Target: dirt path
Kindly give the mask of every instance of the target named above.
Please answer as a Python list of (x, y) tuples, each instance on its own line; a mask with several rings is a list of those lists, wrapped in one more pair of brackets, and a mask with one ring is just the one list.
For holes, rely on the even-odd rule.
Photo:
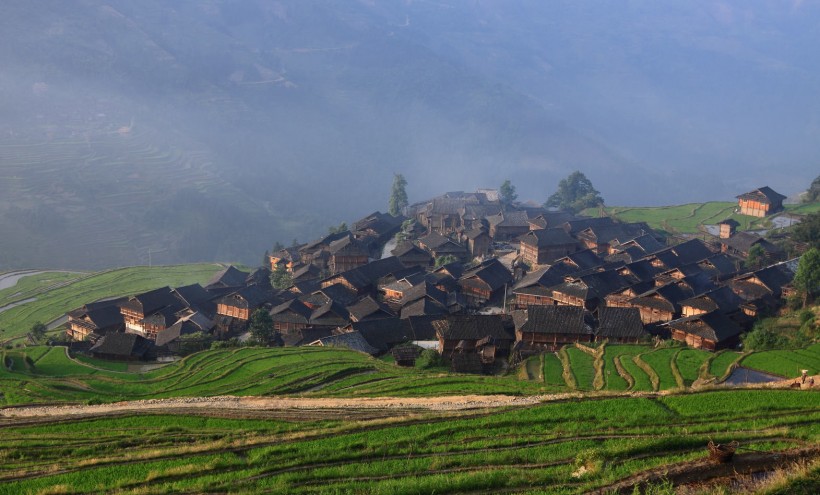
[(27, 406), (0, 409), (0, 418), (18, 418), (103, 415), (134, 411), (210, 410), (257, 411), (275, 410), (322, 409), (379, 409), (448, 411), (533, 405), (548, 400), (563, 400), (580, 396), (580, 394), (556, 394), (548, 396), (533, 396), (521, 397), (498, 395), (485, 396), (473, 395), (422, 398), (301, 398), (238, 397), (230, 396), (158, 399), (130, 401), (99, 405)]

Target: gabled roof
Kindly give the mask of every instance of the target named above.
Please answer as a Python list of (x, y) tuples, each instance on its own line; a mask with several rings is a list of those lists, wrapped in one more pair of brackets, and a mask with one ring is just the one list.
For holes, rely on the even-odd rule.
[(190, 307), (199, 305), (210, 300), (214, 296), (207, 291), (199, 284), (195, 283), (190, 285), (175, 288), (172, 291), (179, 300), (186, 306)]
[(640, 260), (627, 264), (625, 267), (630, 273), (640, 281), (652, 280), (659, 273), (660, 269), (652, 266), (651, 262), (647, 260)]
[(437, 336), (446, 340), (477, 340), (488, 336), (494, 339), (505, 340), (512, 340), (513, 338), (505, 329), (500, 315), (452, 315), (445, 319), (433, 322), (433, 325), (437, 332)]
[(336, 278), (342, 278), (355, 288), (361, 290), (373, 285), (381, 278), (395, 272), (399, 272), (406, 269), (397, 257), (392, 256), (387, 258), (383, 258), (330, 277), (324, 280), (332, 280)]
[(503, 227), (529, 228), (529, 219), (526, 212), (520, 211), (503, 211), (496, 215), (488, 216), (487, 219), (490, 225), (496, 228)]
[(388, 318), (396, 316), (386, 306), (378, 302), (370, 296), (366, 296), (354, 304), (347, 307), (347, 310), (351, 318), (355, 321), (362, 321), (368, 318)]
[(340, 239), (334, 241), (329, 244), (328, 250), (332, 255), (337, 256), (343, 255), (346, 256), (367, 256), (367, 253), (360, 243), (354, 239), (352, 235), (348, 234)]
[(609, 225), (613, 225), (615, 222), (609, 217), (600, 217), (596, 218), (584, 218), (576, 220), (572, 220), (565, 222), (561, 225), (568, 233), (572, 234), (593, 226), (599, 227)]
[(308, 324), (311, 316), (313, 312), (310, 308), (300, 301), (296, 299), (292, 299), (275, 307), (270, 310), (271, 318), (276, 322), (299, 323)]
[(719, 343), (739, 335), (742, 331), (741, 327), (725, 315), (718, 312), (712, 312), (671, 321), (667, 323), (669, 327)]
[(410, 328), (412, 339), (420, 341), (427, 340), (437, 340), (436, 331), (434, 326), (434, 322), (446, 319), (446, 316), (442, 315), (414, 315), (406, 317), (406, 321)]
[(330, 301), (314, 310), (310, 318), (310, 323), (314, 324), (333, 325), (342, 325), (348, 322), (349, 318), (349, 313), (345, 307), (340, 304), (333, 301)]
[(91, 353), (101, 354), (120, 357), (124, 358), (129, 357), (141, 357), (145, 355), (153, 345), (150, 340), (135, 334), (116, 332), (110, 332), (101, 338), (90, 350)]
[(205, 287), (205, 288), (228, 287), (239, 287), (244, 286), (249, 273), (241, 271), (236, 268), (232, 265), (229, 266), (218, 272), (209, 280)]
[(185, 317), (181, 318), (175, 323), (169, 327), (158, 332), (155, 343), (156, 346), (162, 346), (184, 335), (194, 334), (198, 332), (207, 333), (211, 331), (214, 325), (213, 321), (205, 317), (199, 313), (194, 313)]
[(734, 219), (730, 218), (728, 218), (718, 223), (717, 225), (727, 225), (734, 228), (740, 226), (740, 223)]
[(321, 270), (312, 263), (301, 267), (295, 270), (292, 275), (292, 281), (305, 281), (318, 279), (321, 274)]
[(357, 298), (357, 293), (340, 283), (337, 283), (314, 291), (311, 295), (314, 296), (321, 296), (320, 299), (323, 303), (330, 301), (334, 301), (342, 305), (349, 305), (355, 302)]
[(573, 270), (565, 264), (555, 264), (530, 272), (514, 285), (514, 290), (522, 289), (535, 286), (551, 287), (562, 282), (565, 276), (571, 273)]
[(716, 254), (708, 258), (699, 262), (699, 264), (703, 270), (716, 276), (723, 277), (737, 273), (738, 270), (735, 264), (729, 256), (725, 254)]
[(425, 296), (403, 305), (400, 311), (400, 318), (404, 319), (414, 317), (437, 315), (445, 315), (449, 314), (446, 304), (434, 298)]
[(344, 348), (350, 349), (372, 355), (378, 354), (379, 350), (370, 345), (364, 337), (358, 332), (349, 332), (321, 338), (308, 344), (310, 346), (318, 346)]
[(665, 245), (660, 243), (655, 237), (649, 234), (643, 234), (628, 240), (618, 239), (622, 242), (617, 247), (618, 250), (627, 249), (630, 247), (636, 247), (646, 254), (650, 254), (665, 248)]
[(249, 308), (247, 309), (257, 308), (267, 302), (271, 302), (273, 298), (271, 297), (270, 293), (261, 289), (255, 285), (244, 287), (230, 294), (219, 299), (219, 303), (234, 307)]
[(575, 252), (557, 260), (556, 263), (562, 263), (577, 267), (578, 270), (585, 270), (597, 267), (603, 265), (604, 261), (593, 251), (589, 249)]
[(685, 300), (690, 298), (694, 295), (692, 291), (684, 288), (678, 283), (668, 283), (670, 284), (655, 288), (640, 295), (630, 300), (631, 304), (660, 309), (674, 313), (680, 312), (680, 303)]
[(737, 310), (744, 301), (728, 287), (724, 286), (694, 297), (679, 302), (681, 306), (689, 306), (706, 312), (719, 311), (723, 313), (729, 313)]
[(411, 241), (403, 241), (396, 246), (391, 252), (391, 254), (397, 257), (408, 256), (406, 255), (424, 256), (428, 258), (431, 258), (430, 254), (426, 251), (417, 246)]
[(564, 229), (558, 228), (551, 228), (549, 229), (532, 230), (520, 236), (519, 239), (521, 243), (540, 248), (554, 246), (572, 245), (577, 244), (577, 240), (571, 237)]
[(308, 243), (300, 248), (300, 252), (309, 253), (328, 247), (332, 242), (349, 235), (350, 231), (339, 232), (331, 233), (323, 237)]
[(512, 282), (512, 275), (508, 269), (499, 261), (495, 258), (491, 258), (476, 267), (464, 273), (460, 279), (462, 281), (473, 278), (476, 278), (482, 281), (493, 291), (498, 290), (506, 284)]
[(398, 344), (414, 340), (412, 331), (407, 321), (396, 318), (383, 319), (355, 322), (345, 326), (345, 330), (351, 330), (361, 334), (368, 344), (380, 352), (386, 351), (390, 348)]
[(681, 264), (688, 264), (701, 261), (702, 260), (708, 258), (714, 254), (700, 239), (691, 239), (680, 244), (667, 248), (677, 256)]
[(647, 335), (641, 320), (639, 308), (607, 307), (603, 307), (599, 309), (599, 325), (595, 332), (598, 337), (605, 338), (623, 338), (627, 339), (640, 338)]
[(408, 289), (404, 293), (400, 304), (403, 306), (422, 298), (426, 297), (438, 302), (443, 306), (446, 307), (447, 301), (447, 294), (439, 289), (433, 284), (427, 281), (423, 281)]
[(120, 304), (121, 307), (131, 309), (146, 315), (153, 313), (165, 307), (173, 306), (180, 307), (181, 303), (173, 294), (168, 286), (139, 294), (131, 297), (126, 301)]
[(762, 187), (757, 189), (737, 196), (738, 199), (759, 201), (760, 203), (775, 204), (781, 202), (788, 197), (776, 192), (767, 186)]
[(481, 236), (485, 236), (490, 237), (486, 230), (482, 227), (479, 227), (465, 232), (464, 235), (467, 239), (474, 240)]
[(760, 245), (766, 252), (773, 253), (778, 253), (782, 251), (782, 249), (764, 238), (756, 234), (747, 232), (738, 232), (729, 238), (718, 239), (721, 243), (738, 251), (746, 253), (755, 245)]
[(526, 311), (526, 319), (520, 327), (520, 331), (526, 333), (543, 333), (578, 334), (592, 334), (592, 330), (584, 324), (584, 308), (575, 306), (563, 306), (529, 306)]

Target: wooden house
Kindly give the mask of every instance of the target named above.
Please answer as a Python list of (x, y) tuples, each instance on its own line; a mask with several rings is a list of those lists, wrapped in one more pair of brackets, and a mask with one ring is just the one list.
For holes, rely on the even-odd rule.
[(757, 217), (764, 217), (783, 210), (783, 201), (787, 197), (776, 192), (767, 186), (737, 196), (738, 201), (739, 213)]
[(531, 305), (551, 305), (555, 304), (552, 298), (552, 290), (549, 288), (563, 282), (565, 276), (569, 274), (571, 269), (565, 265), (558, 264), (541, 268), (527, 274), (513, 286), (512, 292), (515, 298), (513, 303), (515, 308), (520, 309), (525, 309)]
[(387, 319), (381, 319), (350, 323), (340, 328), (337, 333), (355, 332), (360, 334), (367, 343), (376, 350), (376, 354), (383, 354), (395, 346), (415, 340), (410, 326), (407, 320), (401, 320), (397, 318), (389, 318)]
[(366, 250), (351, 234), (329, 243), (328, 250), (330, 256), (328, 264), (328, 268), (331, 274), (335, 274), (350, 270), (368, 264), (368, 254)]
[(241, 271), (231, 265), (218, 272), (209, 280), (205, 287), (206, 290), (217, 289), (230, 289), (244, 287), (249, 273)]
[(529, 231), (530, 227), (529, 219), (526, 212), (522, 211), (503, 211), (498, 214), (486, 218), (489, 224), (489, 235), (495, 241), (507, 241), (515, 239)]
[(104, 335), (110, 332), (120, 331), (124, 330), (124, 320), (119, 305), (127, 300), (125, 297), (106, 301), (101, 301), (87, 304), (82, 307), (67, 313), (68, 325), (66, 336), (75, 341), (81, 341), (87, 339), (91, 334)]
[(463, 260), (468, 257), (468, 253), (465, 247), (453, 240), (436, 232), (434, 232), (418, 240), (419, 244), (435, 258), (446, 256), (453, 256), (459, 260)]
[(495, 344), (497, 349), (503, 353), (508, 351), (514, 338), (505, 328), (501, 316), (497, 315), (451, 315), (445, 319), (432, 322), (436, 330), (436, 336), (439, 342), (439, 353), (445, 356), (451, 356), (458, 346), (464, 351), (475, 350), (477, 342), (488, 337)]
[(722, 221), (717, 224), (719, 228), (719, 239), (727, 239), (733, 235), (734, 235), (736, 230), (740, 223), (733, 219), (729, 218)]
[(464, 232), (463, 236), (466, 243), (469, 254), (472, 258), (483, 257), (489, 254), (492, 243), (492, 239), (484, 226)]
[(671, 283), (664, 286), (657, 287), (638, 296), (629, 301), (630, 306), (638, 308), (641, 316), (641, 320), (645, 325), (654, 323), (667, 322), (677, 318), (681, 315), (682, 310), (680, 304), (683, 301), (690, 298), (694, 295), (692, 291), (685, 288), (678, 283)]
[(429, 232), (437, 232), (442, 234), (446, 234), (455, 232), (462, 227), (460, 211), (465, 205), (467, 200), (462, 198), (440, 197), (434, 199), (421, 211), (417, 217), (418, 222), (427, 228)]
[(629, 286), (629, 281), (622, 277), (614, 270), (608, 270), (572, 277), (567, 281), (552, 287), (551, 286), (553, 303), (559, 305), (577, 306), (592, 311), (604, 302), (606, 297)]
[(233, 292), (217, 300), (217, 314), (230, 317), (244, 321), (248, 321), (255, 310), (260, 308), (266, 303), (272, 301), (270, 293), (263, 290), (256, 286), (248, 286)]
[(365, 265), (328, 277), (320, 282), (321, 287), (327, 287), (339, 283), (361, 295), (371, 292), (376, 293), (379, 279), (387, 276), (392, 273), (405, 271), (405, 266), (394, 256), (373, 261)]
[(682, 301), (681, 300), (682, 315), (685, 317), (714, 312), (720, 312), (724, 314), (732, 313), (738, 311), (744, 301), (728, 287), (724, 286), (713, 290)]
[(628, 308), (620, 307), (603, 307), (599, 309), (598, 320), (598, 325), (595, 331), (595, 342), (599, 341), (606, 340), (612, 343), (636, 343), (646, 339), (650, 336), (645, 330), (641, 320), (640, 311), (636, 308), (632, 307)]
[[(170, 288), (167, 286), (130, 297), (127, 301), (120, 303), (120, 310), (124, 320), (126, 332), (148, 337), (156, 338), (157, 322), (152, 322), (150, 331), (146, 329), (145, 319), (161, 311), (172, 312), (182, 309), (182, 304), (172, 293)], [(242, 274), (243, 283), (247, 274)]]
[(375, 239), (377, 245), (382, 245), (400, 231), (403, 222), (406, 218), (400, 215), (395, 217), (389, 214), (376, 211), (369, 215), (353, 223), (352, 229), (354, 237), (359, 240), (368, 237)]
[(745, 302), (741, 306), (742, 311), (749, 316), (755, 317), (764, 312), (774, 309), (780, 305), (783, 288), (792, 283), (795, 271), (795, 262), (793, 261), (783, 262), (746, 274), (731, 279), (726, 285)]
[(390, 252), (406, 267), (411, 267), (416, 266), (424, 268), (431, 266), (434, 260), (431, 254), (410, 241), (402, 241)]
[(270, 311), (275, 331), (285, 334), (307, 328), (310, 324), (310, 319), (314, 311), (302, 302), (296, 299), (292, 299), (274, 307)]
[(679, 319), (667, 323), (673, 339), (684, 343), (693, 348), (713, 351), (730, 348), (735, 348), (738, 344), (742, 329), (735, 322), (725, 315), (719, 312), (712, 312)]
[(721, 247), (721, 252), (744, 259), (748, 257), (751, 249), (755, 246), (760, 246), (763, 250), (765, 259), (770, 263), (782, 260), (785, 254), (782, 248), (772, 243), (763, 237), (756, 234), (745, 232), (739, 232), (728, 238), (722, 238), (719, 240)]
[(579, 342), (593, 342), (594, 335), (592, 329), (584, 321), (584, 308), (576, 306), (532, 306), (522, 311), (524, 318), (516, 318), (516, 342), (522, 342), (528, 349), (554, 351), (564, 345)]
[(304, 282), (308, 281), (317, 280), (322, 276), (322, 270), (313, 264), (308, 264), (306, 265), (297, 265), (293, 270), (291, 278), (294, 283)]
[(180, 338), (189, 335), (201, 335), (204, 337), (201, 341), (200, 348), (194, 350), (205, 350), (210, 344), (209, 336), (214, 329), (215, 325), (214, 321), (199, 313), (192, 313), (177, 320), (174, 324), (159, 332), (158, 333), (155, 342), (156, 347), (160, 347), (164, 348), (171, 353), (178, 353), (181, 351), (180, 344)]
[(480, 228), (487, 228), (489, 224), (486, 219), (491, 216), (497, 215), (501, 212), (502, 208), (500, 204), (466, 204), (460, 211), (462, 229), (466, 231), (474, 230)]
[(357, 322), (376, 319), (393, 318), (396, 316), (386, 305), (380, 303), (370, 296), (366, 296), (353, 304), (346, 307), (349, 314), (350, 321)]
[(590, 270), (604, 265), (605, 261), (594, 252), (588, 249), (583, 249), (585, 250), (576, 251), (556, 260), (555, 264), (563, 264), (574, 270), (579, 271)]
[(578, 241), (570, 236), (564, 229), (558, 228), (551, 228), (553, 229), (531, 230), (519, 238), (520, 242), (520, 249), (523, 260), (531, 266), (541, 265), (549, 263), (566, 256), (579, 250), (579, 245)]
[(154, 345), (150, 340), (138, 335), (130, 333), (110, 332), (104, 336), (91, 347), (89, 352), (96, 358), (103, 359), (127, 361), (148, 360), (154, 356)]
[(644, 223), (628, 223), (624, 224), (618, 223), (618, 224), (599, 226), (591, 226), (575, 234), (575, 237), (582, 243), (584, 248), (589, 249), (597, 254), (602, 255), (611, 254), (610, 248), (619, 245), (624, 242), (646, 235), (652, 230)]
[(512, 273), (499, 261), (495, 258), (491, 258), (463, 274), (458, 283), (469, 307), (479, 307), (492, 300), (498, 300), (502, 298), (506, 287), (513, 282)]
[(275, 271), (280, 265), (284, 266), (291, 273), (294, 267), (294, 266), (301, 263), (302, 261), (301, 255), (298, 247), (290, 247), (275, 252), (269, 255), (269, 267), (271, 271)]

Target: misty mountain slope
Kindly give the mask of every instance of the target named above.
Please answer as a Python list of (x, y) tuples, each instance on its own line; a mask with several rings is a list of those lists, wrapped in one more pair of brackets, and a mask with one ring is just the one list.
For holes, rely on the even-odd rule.
[(711, 4), (677, 2), (661, 8), (650, 2), (630, 2), (626, 8), (571, 2), (449, 1), (445, 2), (284, 0), (46, 1), (0, 4), (0, 230), (0, 269), (9, 266), (96, 267), (147, 262), (149, 249), (158, 263), (220, 259), (253, 263), (273, 241), (305, 240), (370, 211), (385, 208), (393, 172), (406, 175), (412, 201), (447, 190), (495, 186), (510, 177), (523, 198), (546, 199), (560, 179), (576, 168), (586, 172), (610, 204), (663, 203), (725, 198), (764, 182), (787, 194), (810, 181), (819, 140), (809, 138), (820, 130), (816, 99), (806, 100), (816, 86), (817, 54), (794, 47), (817, 36), (805, 33), (785, 39), (785, 28), (815, 26), (819, 16), (805, 6), (800, 17), (767, 3), (725, 3), (736, 11), (778, 15), (771, 21), (728, 25), (710, 12)]

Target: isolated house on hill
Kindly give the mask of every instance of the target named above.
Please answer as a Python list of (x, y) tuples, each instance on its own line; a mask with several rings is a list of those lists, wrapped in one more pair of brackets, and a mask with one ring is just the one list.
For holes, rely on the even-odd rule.
[(776, 192), (767, 186), (757, 189), (737, 196), (739, 211), (741, 214), (759, 217), (763, 217), (783, 210), (783, 201), (787, 197)]

